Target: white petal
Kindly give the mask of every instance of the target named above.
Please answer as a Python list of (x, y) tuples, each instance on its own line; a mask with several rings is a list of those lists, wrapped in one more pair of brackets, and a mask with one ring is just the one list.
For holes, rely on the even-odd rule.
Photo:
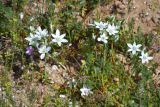
[(97, 38), (98, 41), (101, 41), (101, 38)]
[(98, 22), (94, 21), (94, 24), (96, 25), (100, 24)]
[(47, 47), (46, 51), (49, 52), (51, 49), (51, 47)]
[(52, 39), (52, 42), (57, 42), (56, 39)]
[(135, 51), (141, 51), (139, 48)]
[(109, 42), (107, 40), (103, 40), (103, 41), (105, 44)]
[(137, 46), (135, 42), (134, 41), (133, 45), (135, 48)]
[(60, 36), (60, 32), (58, 28), (56, 31), (56, 36)]
[(46, 54), (41, 54), (40, 57), (42, 59), (44, 59), (45, 55)]
[(63, 38), (61, 42), (65, 42), (64, 43), (68, 42), (68, 40), (64, 39)]
[(129, 48), (132, 48), (132, 44), (128, 43), (127, 44)]
[(58, 45), (61, 46), (61, 42), (57, 42)]
[(64, 38), (66, 34), (62, 34), (61, 37), (62, 38)]
[(141, 51), (141, 56), (143, 56), (144, 55), (144, 51)]
[(143, 65), (146, 61), (142, 59), (142, 63)]
[(135, 49), (134, 51), (133, 49), (132, 54), (135, 55), (136, 53)]
[(31, 41), (31, 38), (29, 37), (24, 38), (28, 41)]
[(143, 45), (139, 44), (138, 43), (137, 48), (139, 48)]
[(31, 32), (29, 36), (31, 37), (35, 37), (34, 36)]
[(153, 57), (149, 57), (146, 59), (151, 60), (153, 59)]
[(132, 49), (128, 49), (128, 52), (132, 51)]
[(55, 34), (51, 34), (53, 38), (56, 38), (57, 36)]

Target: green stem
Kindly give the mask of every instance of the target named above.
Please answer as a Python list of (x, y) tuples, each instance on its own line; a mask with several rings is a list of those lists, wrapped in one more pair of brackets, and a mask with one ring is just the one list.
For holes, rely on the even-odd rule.
[(112, 63), (115, 64), (115, 60), (114, 51), (113, 42), (112, 42), (111, 46), (111, 50), (112, 54), (111, 52), (112, 58)]
[(106, 62), (106, 45), (105, 43), (104, 47), (103, 60), (103, 70), (104, 70)]

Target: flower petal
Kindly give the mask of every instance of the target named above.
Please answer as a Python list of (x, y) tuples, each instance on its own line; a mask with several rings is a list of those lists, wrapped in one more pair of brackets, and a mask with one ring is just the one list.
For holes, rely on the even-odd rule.
[(101, 41), (101, 38), (97, 38), (98, 41)]
[(61, 42), (65, 42), (64, 43), (68, 42), (68, 40), (64, 39), (63, 38)]
[(56, 36), (60, 36), (60, 32), (58, 28), (56, 31)]
[(127, 44), (129, 48), (132, 48), (132, 44), (128, 43)]
[(58, 37), (54, 34), (52, 34), (50, 35), (54, 38)]
[(47, 54), (51, 49), (51, 47), (47, 47), (46, 52), (47, 50)]
[(57, 42), (58, 45), (61, 46), (61, 42)]
[(66, 34), (62, 34), (61, 37), (62, 38), (64, 38)]
[(137, 48), (139, 48), (143, 45), (139, 44), (138, 43)]
[(42, 59), (44, 59), (45, 55), (46, 54), (41, 54), (40, 57)]
[(52, 42), (57, 42), (56, 39), (52, 39)]
[(149, 57), (146, 59), (151, 60), (153, 59), (153, 57)]

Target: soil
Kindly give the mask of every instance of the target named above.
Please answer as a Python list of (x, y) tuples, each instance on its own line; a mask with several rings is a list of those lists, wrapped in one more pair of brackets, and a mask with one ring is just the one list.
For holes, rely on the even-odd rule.
[(159, 24), (160, 26), (160, 0), (131, 0), (131, 2), (128, 1), (130, 0), (114, 0), (108, 5), (101, 5), (97, 6), (97, 8), (91, 11), (90, 11), (85, 20), (85, 24), (87, 24), (91, 22), (95, 19), (97, 18), (97, 13), (102, 20), (103, 20), (108, 16), (112, 15), (116, 15), (117, 17), (121, 19), (125, 19), (126, 22), (129, 22), (133, 17), (135, 21), (135, 27), (134, 25), (135, 31), (136, 31), (139, 25), (141, 27), (143, 32), (146, 33), (148, 33), (156, 29)]

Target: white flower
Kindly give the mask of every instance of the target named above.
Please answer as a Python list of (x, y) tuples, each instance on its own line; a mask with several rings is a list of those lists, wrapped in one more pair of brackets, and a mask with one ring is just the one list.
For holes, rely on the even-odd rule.
[(81, 96), (88, 96), (88, 95), (93, 93), (90, 89), (83, 86), (84, 87), (80, 89), (81, 93)]
[(149, 57), (148, 54), (149, 53), (144, 53), (144, 49), (142, 52), (141, 50), (141, 56), (139, 57), (142, 61), (143, 64), (146, 63), (150, 62), (148, 61), (151, 60), (153, 59), (153, 57)]
[(41, 37), (47, 37), (48, 36), (48, 32), (47, 29), (42, 30), (40, 26), (36, 29), (36, 34), (40, 36)]
[(46, 53), (48, 53), (50, 51), (51, 47), (48, 47), (44, 45), (42, 45), (39, 49), (38, 47), (38, 51), (41, 55), (40, 56), (41, 59), (44, 59)]
[(29, 41), (29, 45), (36, 45), (38, 40), (40, 40), (42, 38), (38, 35), (33, 35), (31, 32), (29, 36), (29, 37), (24, 38), (28, 41)]
[(103, 21), (99, 22), (94, 21), (94, 23), (97, 29), (98, 28), (100, 30), (102, 30), (106, 28), (107, 27), (107, 23), (105, 23), (101, 22)]
[(19, 15), (21, 20), (24, 18), (24, 13), (22, 11)]
[(113, 25), (115, 24), (110, 25), (112, 24), (109, 24), (106, 30), (109, 34), (110, 35), (114, 35), (118, 33), (119, 32), (118, 29), (120, 27)]
[(65, 39), (64, 40), (65, 34), (63, 34), (61, 35), (59, 30), (57, 28), (56, 33), (57, 34), (51, 34), (54, 39), (52, 39), (52, 42), (55, 43), (57, 43), (60, 47), (62, 43), (65, 43), (69, 41)]
[(61, 98), (65, 98), (66, 96), (62, 94), (58, 96)]
[(136, 51), (140, 51), (140, 49), (139, 48), (143, 45), (139, 44), (136, 45), (135, 41), (133, 44), (133, 45), (129, 43), (127, 44), (130, 49), (127, 51), (130, 52), (131, 50), (133, 55), (136, 54)]
[(101, 36), (96, 39), (100, 42), (101, 41), (106, 44), (107, 43), (109, 42), (107, 40), (108, 38), (104, 32), (103, 34), (99, 35)]

